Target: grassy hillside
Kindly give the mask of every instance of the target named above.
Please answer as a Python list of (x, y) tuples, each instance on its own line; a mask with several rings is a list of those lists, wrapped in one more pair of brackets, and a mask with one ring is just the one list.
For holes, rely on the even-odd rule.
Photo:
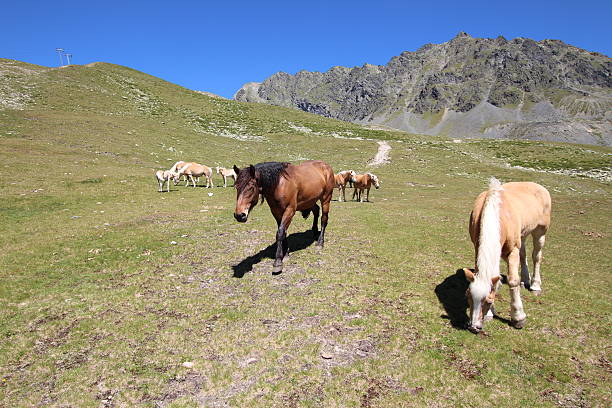
[[(367, 129), (289, 109), (212, 98), (111, 63), (53, 69), (0, 59), (0, 155), (4, 170), (0, 185), (0, 279), (0, 406), (277, 406), (281, 407), (512, 406), (609, 406), (611, 370), (610, 226), (612, 149), (561, 144), (491, 141), (454, 142), (445, 139)], [(463, 316), (465, 281), (454, 271), (473, 264), (473, 250), (467, 234), (467, 219), (474, 199), (492, 174), (504, 181), (532, 180), (546, 186), (553, 196), (553, 222), (544, 251), (542, 297), (522, 292), (528, 325), (518, 332), (499, 319), (486, 324), (486, 335), (476, 336), (451, 324)], [(326, 160), (335, 169), (372, 170), (384, 181), (380, 190), (372, 190), (370, 203), (332, 203), (325, 248), (317, 253), (308, 231), (310, 221), (296, 217), (289, 231), (290, 257), (281, 276), (271, 275), (275, 223), (266, 205), (257, 206), (246, 226), (233, 221), (235, 190), (173, 187), (171, 193), (158, 193), (152, 172), (182, 159), (229, 167), (270, 160), (297, 161), (314, 158)], [(377, 151), (376, 139), (390, 141), (391, 162), (373, 170), (365, 165)], [(505, 286), (495, 306), (502, 317), (509, 318), (509, 292)]]

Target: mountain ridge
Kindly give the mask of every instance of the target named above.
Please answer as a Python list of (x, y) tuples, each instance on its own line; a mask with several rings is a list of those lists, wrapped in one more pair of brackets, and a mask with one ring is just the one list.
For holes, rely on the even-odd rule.
[(501, 36), (494, 39), (473, 38), (463, 31), (449, 41), (441, 44), (425, 44), (415, 52), (405, 51), (391, 58), (386, 65), (367, 64), (351, 68), (335, 66), (324, 72), (300, 71), (293, 75), (279, 71), (260, 83), (252, 82), (246, 84), (233, 96), (236, 100), (285, 106), (337, 119), (363, 124), (385, 125), (396, 129), (425, 134), (464, 138), (468, 137), (534, 139), (605, 145), (612, 145), (612, 63), (609, 57), (599, 53), (586, 51), (558, 40), (545, 39), (538, 42), (522, 37), (508, 40)]

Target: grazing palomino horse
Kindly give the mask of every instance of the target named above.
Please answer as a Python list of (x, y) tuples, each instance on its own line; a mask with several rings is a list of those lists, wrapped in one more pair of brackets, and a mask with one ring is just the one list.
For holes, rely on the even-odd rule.
[(170, 179), (177, 180), (179, 176), (178, 173), (175, 172), (171, 170), (159, 170), (155, 172), (155, 177), (158, 182), (159, 186), (159, 192), (163, 192), (163, 184), (167, 182), (167, 190), (169, 193), (170, 189)]
[[(170, 171), (179, 173), (178, 172), (179, 169), (187, 163), (184, 161), (178, 161), (171, 167)], [(187, 179), (189, 178), (185, 175), (180, 175), (182, 176), (179, 176), (174, 179), (174, 183), (175, 185), (179, 182), (181, 177), (184, 177), (185, 181), (189, 180)]]
[[(501, 257), (506, 261), (508, 268), (508, 283), (510, 287), (511, 303), (511, 322), (514, 327), (519, 329), (523, 327), (526, 319), (520, 295), (521, 279), (527, 287), (536, 294), (541, 293), (540, 267), (545, 236), (550, 224), (551, 208), (551, 200), (549, 192), (539, 184), (528, 182), (512, 182), (501, 185), (497, 179), (491, 178), (488, 191), (481, 193), (476, 200), (470, 218), (469, 231), (475, 250), (475, 270), (464, 269), (465, 276), (470, 283), (466, 294), (470, 308), (470, 317), (469, 330), (476, 333), (482, 329), (483, 319), (490, 320), (493, 316), (493, 303), (500, 284), (499, 263)], [(531, 234), (533, 238), (533, 255), (534, 270), (530, 283), (525, 252), (526, 237)]]
[[(335, 181), (335, 185), (339, 190), (339, 196), (338, 201), (346, 201), (345, 190), (347, 183), (349, 183), (356, 174), (353, 170), (345, 170), (340, 172), (334, 176)], [(342, 194), (340, 197), (340, 193)]]
[(365, 201), (369, 202), (369, 194), (371, 186), (374, 185), (377, 190), (380, 186), (380, 182), (377, 176), (371, 173), (367, 173), (354, 176), (352, 180), (354, 185), (354, 190), (352, 198), (354, 200), (357, 196), (357, 201), (363, 202), (363, 198), (362, 194), (365, 189), (367, 192)]
[(178, 173), (180, 175), (185, 175), (190, 178), (193, 184), (193, 187), (196, 187), (196, 182), (195, 180), (204, 175), (207, 179), (206, 188), (213, 187), (212, 176), (212, 168), (194, 162), (190, 162), (183, 165), (180, 169)]
[(227, 169), (223, 167), (216, 167), (216, 172), (217, 174), (221, 174), (223, 177), (224, 183), (223, 187), (227, 187), (227, 178), (229, 177), (233, 179), (234, 183), (235, 184), (237, 176), (236, 172), (232, 169)]
[(273, 270), (274, 274), (281, 273), (283, 266), (283, 260), (288, 254), (287, 230), (296, 211), (300, 211), (305, 219), (312, 212), (314, 217), (312, 229), (316, 237), (318, 230), (318, 221), (320, 209), (316, 202), (321, 201), (321, 231), (316, 245), (323, 248), (325, 231), (328, 221), (328, 215), (334, 187), (334, 174), (332, 168), (326, 163), (322, 161), (307, 161), (296, 166), (289, 163), (271, 162), (261, 163), (241, 169), (234, 166), (234, 170), (238, 176), (235, 185), (237, 192), (237, 199), (234, 217), (239, 222), (246, 222), (249, 214), (261, 195), (261, 201), (266, 200), (278, 226), (276, 237), (277, 248)]

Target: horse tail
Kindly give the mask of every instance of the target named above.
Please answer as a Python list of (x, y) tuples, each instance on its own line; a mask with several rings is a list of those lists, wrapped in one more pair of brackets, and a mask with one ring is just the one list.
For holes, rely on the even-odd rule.
[(308, 218), (312, 210), (310, 209), (305, 210), (301, 211), (303, 218), (306, 219)]
[(502, 202), (501, 197), (502, 185), (495, 177), (491, 177), (488, 190), (480, 217), (480, 227), (477, 266), (479, 275), (489, 280), (494, 277), (499, 275), (499, 265), (501, 254), (501, 245), (500, 238), (501, 230), (500, 211)]

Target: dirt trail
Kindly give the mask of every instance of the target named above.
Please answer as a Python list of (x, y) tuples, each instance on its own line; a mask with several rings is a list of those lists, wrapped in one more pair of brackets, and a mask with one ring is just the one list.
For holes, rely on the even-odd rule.
[(376, 166), (384, 164), (390, 162), (389, 155), (389, 151), (392, 149), (388, 142), (384, 141), (378, 141), (379, 147), (377, 153), (374, 158), (370, 161), (368, 163), (369, 166)]

